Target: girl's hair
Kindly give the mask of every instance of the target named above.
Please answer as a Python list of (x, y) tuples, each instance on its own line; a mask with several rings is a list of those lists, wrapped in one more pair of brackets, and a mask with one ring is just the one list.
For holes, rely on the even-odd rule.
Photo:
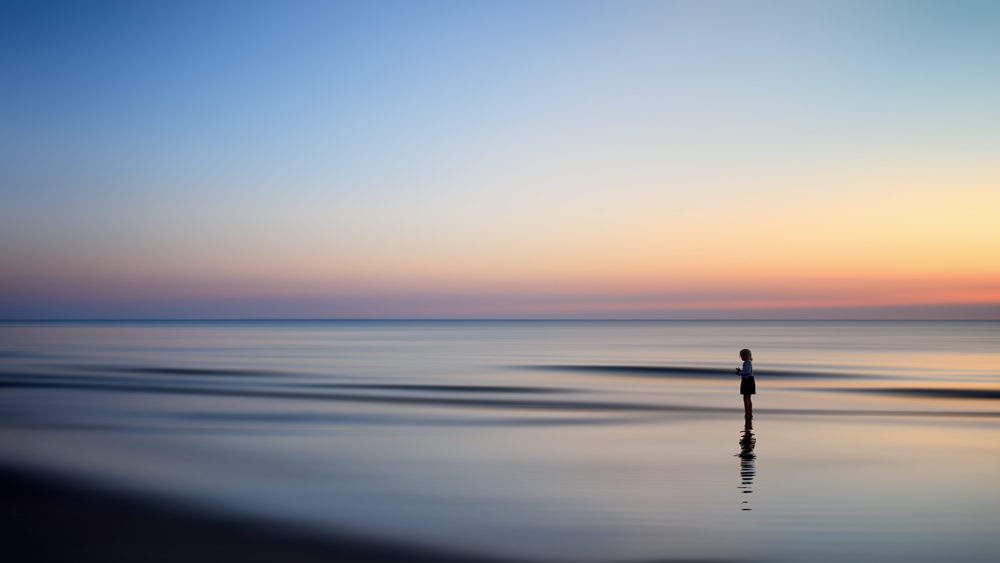
[(751, 351), (748, 349), (742, 349), (739, 353), (741, 359), (745, 361), (747, 360), (751, 361), (753, 360)]

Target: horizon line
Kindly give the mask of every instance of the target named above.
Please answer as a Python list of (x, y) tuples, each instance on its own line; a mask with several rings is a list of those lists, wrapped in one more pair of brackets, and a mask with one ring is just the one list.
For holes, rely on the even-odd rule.
[(626, 318), (474, 318), (452, 317), (439, 318), (429, 317), (410, 317), (388, 318), (372, 317), (316, 318), (294, 317), (212, 318), (151, 318), (0, 318), (0, 323), (28, 323), (89, 322), (859, 322), (1000, 322), (1000, 318), (900, 318), (896, 317), (876, 318), (717, 318), (713, 319), (695, 318), (630, 319)]

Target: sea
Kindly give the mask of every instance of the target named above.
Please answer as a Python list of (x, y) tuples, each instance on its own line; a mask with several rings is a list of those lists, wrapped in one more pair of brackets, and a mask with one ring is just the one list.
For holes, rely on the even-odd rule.
[[(200, 511), (325, 533), (525, 562), (760, 561), (995, 561), (1000, 546), (1000, 321), (208, 321), (0, 322), (0, 464), (89, 482), (136, 498), (166, 499)], [(756, 383), (752, 419), (745, 418), (737, 373), (742, 348), (752, 349)]]

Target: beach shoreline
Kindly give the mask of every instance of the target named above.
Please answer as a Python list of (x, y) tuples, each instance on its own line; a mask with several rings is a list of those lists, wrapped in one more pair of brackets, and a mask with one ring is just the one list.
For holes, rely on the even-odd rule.
[(499, 559), (435, 551), (424, 548), (341, 535), (312, 534), (284, 525), (226, 516), (113, 491), (81, 482), (10, 466), (0, 466), (0, 525), (5, 531), (5, 540), (0, 548), (0, 559), (8, 563), (64, 561), (113, 563), (120, 562), (214, 562), (218, 561), (312, 563), (382, 563), (396, 561), (447, 563), (499, 563)]

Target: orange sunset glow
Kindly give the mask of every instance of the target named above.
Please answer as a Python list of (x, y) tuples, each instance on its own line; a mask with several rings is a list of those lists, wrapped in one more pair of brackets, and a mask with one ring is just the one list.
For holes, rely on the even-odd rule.
[[(137, 85), (130, 106), (116, 105), (110, 88), (134, 76), (96, 70), (86, 87), (105, 94), (78, 106), (54, 103), (47, 109), (21, 100), (23, 129), (6, 128), (14, 150), (3, 183), (0, 315), (10, 318), (114, 317), (382, 317), (689, 316), (726, 309), (824, 317), (813, 309), (937, 307), (930, 317), (995, 317), (1000, 308), (1000, 169), (996, 83), (955, 70), (988, 60), (962, 43), (922, 43), (901, 27), (881, 30), (901, 43), (862, 31), (849, 49), (833, 33), (851, 22), (850, 10), (835, 13), (811, 40), (794, 37), (782, 18), (758, 21), (774, 35), (767, 41), (752, 42), (735, 14), (719, 14), (714, 36), (726, 52), (706, 50), (667, 16), (589, 44), (579, 36), (598, 22), (553, 28), (554, 40), (528, 35), (537, 49), (515, 50), (498, 35), (434, 44), (390, 62), (364, 50), (357, 61), (335, 44), (319, 49), (342, 66), (324, 67), (321, 53), (295, 58), (303, 69), (251, 66), (244, 82), (267, 72), (330, 94), (293, 105), (294, 94), (277, 86), (243, 90), (250, 82), (217, 83), (158, 54), (147, 63), (203, 92), (198, 96), (177, 99)], [(240, 76), (246, 60), (202, 38)], [(467, 47), (485, 58), (470, 69), (460, 65)], [(384, 65), (379, 76), (364, 75), (354, 64)], [(81, 66), (101, 59), (125, 55), (82, 54)], [(42, 127), (56, 114), (66, 118)]]

